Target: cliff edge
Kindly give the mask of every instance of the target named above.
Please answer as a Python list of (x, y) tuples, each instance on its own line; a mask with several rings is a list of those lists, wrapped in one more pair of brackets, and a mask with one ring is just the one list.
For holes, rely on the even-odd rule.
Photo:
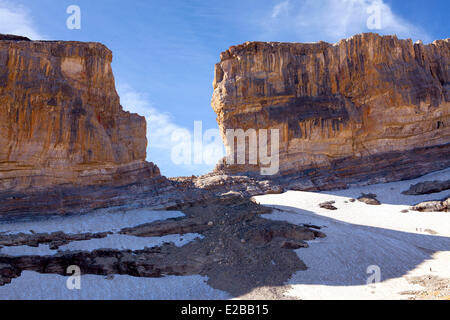
[[(279, 133), (279, 170), (269, 179), (281, 179), (284, 185), (303, 190), (326, 189), (341, 187), (360, 182), (375, 183), (411, 178), (450, 166), (450, 39), (438, 40), (430, 44), (414, 43), (410, 40), (401, 40), (394, 36), (382, 36), (372, 33), (357, 35), (334, 44), (322, 42), (307, 43), (249, 42), (231, 48), (221, 54), (221, 61), (215, 67), (214, 91), (212, 105), (229, 154), (236, 159), (238, 151), (226, 136), (227, 129), (253, 129), (258, 133), (262, 129), (277, 129)], [(247, 161), (243, 164), (226, 162), (219, 165), (217, 171), (235, 174), (259, 175), (262, 164), (250, 164), (247, 150)]]
[(120, 185), (159, 175), (159, 170), (154, 164), (145, 162), (147, 142), (145, 117), (123, 111), (115, 86), (111, 65), (112, 57), (111, 51), (99, 43), (66, 42), (58, 41), (31, 41), (27, 38), (0, 34), (0, 191), (11, 190), (35, 190), (61, 185), (98, 185), (109, 184)]

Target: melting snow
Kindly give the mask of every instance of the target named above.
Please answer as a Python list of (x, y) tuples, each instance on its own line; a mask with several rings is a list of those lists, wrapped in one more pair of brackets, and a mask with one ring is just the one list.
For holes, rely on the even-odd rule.
[[(276, 208), (273, 214), (263, 216), (268, 219), (281, 220), (296, 224), (311, 224), (319, 226), (328, 237), (309, 242), (309, 248), (296, 250), (299, 257), (309, 268), (305, 271), (300, 271), (293, 275), (289, 282), (293, 287), (287, 294), (302, 299), (404, 299), (408, 297), (400, 292), (419, 290), (424, 288), (407, 282), (409, 278), (415, 276), (431, 275), (450, 279), (450, 213), (444, 212), (421, 213), (413, 211), (400, 212), (419, 202), (439, 199), (449, 195), (450, 191), (426, 195), (412, 196), (400, 194), (412, 185), (422, 181), (450, 179), (450, 168), (412, 180), (350, 188), (345, 190), (329, 191), (317, 193), (311, 192), (289, 191), (283, 194), (258, 196), (254, 198), (261, 204)], [(374, 193), (382, 204), (378, 206), (368, 205), (358, 201), (352, 202), (348, 200), (358, 198), (363, 193)], [(381, 282), (372, 284), (370, 266), (379, 267)], [(338, 210), (331, 211), (318, 207), (321, 202), (334, 200)]]
[(61, 231), (69, 234), (110, 232), (115, 232), (126, 227), (133, 227), (138, 225), (171, 218), (181, 217), (185, 215), (178, 211), (156, 211), (148, 209), (138, 209), (126, 211), (126, 210), (119, 211), (116, 209), (102, 209), (94, 212), (82, 215), (42, 217), (38, 219), (17, 221), (0, 221), (0, 234), (8, 234), (23, 233), (30, 234), (32, 229), (35, 233), (51, 233), (57, 231)]

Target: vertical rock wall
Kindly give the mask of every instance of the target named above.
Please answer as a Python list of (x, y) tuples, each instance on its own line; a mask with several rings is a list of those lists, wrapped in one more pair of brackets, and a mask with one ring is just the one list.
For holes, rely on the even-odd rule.
[[(324, 175), (334, 176), (334, 182), (367, 180), (371, 176), (383, 176), (385, 180), (405, 178), (450, 166), (450, 39), (439, 40), (427, 45), (397, 38), (369, 33), (357, 35), (334, 44), (324, 43), (280, 43), (248, 42), (231, 48), (221, 54), (221, 61), (216, 65), (212, 105), (217, 115), (217, 120), (224, 137), (227, 129), (280, 129), (280, 163), (278, 176), (301, 176), (305, 174), (317, 179), (316, 185), (328, 179)], [(260, 165), (225, 165), (219, 168), (229, 172), (245, 172), (259, 174)], [(224, 138), (226, 146), (231, 143)]]
[(123, 111), (115, 87), (113, 74), (111, 69), (112, 53), (103, 45), (96, 43), (90, 43), (51, 41), (30, 41), (25, 38), (3, 35), (0, 39), (0, 190), (35, 188), (64, 184), (78, 185), (111, 183), (128, 183), (147, 176), (159, 175), (159, 171), (154, 165), (145, 162), (147, 141), (146, 136), (146, 122), (144, 117)]

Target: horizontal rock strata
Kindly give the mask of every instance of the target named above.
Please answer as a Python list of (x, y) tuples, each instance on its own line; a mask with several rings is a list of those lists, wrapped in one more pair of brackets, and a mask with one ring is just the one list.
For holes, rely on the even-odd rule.
[[(216, 65), (212, 105), (217, 115), (217, 120), (229, 153), (237, 160), (239, 150), (231, 150), (232, 142), (225, 138), (228, 129), (254, 129), (259, 133), (263, 129), (279, 129), (279, 172), (271, 178), (280, 180), (281, 185), (302, 189), (316, 190), (348, 186), (353, 183), (365, 182), (369, 183), (390, 181), (415, 177), (428, 172), (448, 167), (450, 162), (450, 40), (437, 40), (430, 44), (414, 43), (410, 40), (400, 40), (393, 36), (385, 36), (370, 33), (357, 35), (334, 44), (324, 43), (303, 43), (248, 42), (231, 48), (221, 54), (221, 61)], [(242, 165), (230, 163), (220, 164), (216, 170), (233, 174), (242, 173), (260, 175), (264, 164), (251, 165), (247, 151), (247, 162)], [(268, 138), (268, 151), (272, 143)]]
[(145, 176), (150, 177), (159, 175), (158, 167), (145, 162), (147, 142), (146, 135), (146, 122), (144, 117), (123, 111), (116, 90), (111, 66), (112, 54), (105, 46), (97, 43), (65, 42), (59, 41), (31, 41), (19, 36), (1, 35), (0, 40), (0, 191), (45, 189), (52, 186), (65, 185), (102, 185), (106, 184), (121, 185), (132, 183)]
[(448, 190), (450, 189), (450, 180), (440, 181), (434, 180), (436, 181), (427, 181), (411, 185), (409, 189), (403, 192), (402, 193), (402, 194), (409, 195), (420, 195), (427, 194), (436, 193)]
[(412, 207), (411, 209), (415, 211), (424, 212), (449, 212), (450, 210), (450, 197), (445, 198), (447, 199), (432, 201), (428, 201), (422, 202)]
[(264, 193), (279, 193), (285, 190), (322, 190), (348, 187), (353, 184), (376, 183), (415, 177), (450, 166), (449, 83), (449, 40), (439, 40), (428, 45), (416, 44), (389, 36), (382, 37), (374, 34), (362, 34), (335, 44), (249, 43), (232, 47), (222, 55), (215, 74), (213, 103), (223, 135), (229, 129), (280, 129), (279, 171), (276, 175), (261, 177), (261, 165), (238, 165), (220, 164), (213, 173), (198, 177), (165, 179), (154, 164), (146, 162), (146, 123), (143, 117), (123, 111), (115, 87), (111, 67), (112, 53), (102, 44), (52, 41), (31, 41), (20, 36), (0, 35), (0, 216), (24, 216), (38, 214), (68, 214), (115, 206), (130, 205), (134, 207), (183, 208), (217, 199), (251, 196)]
[(0, 286), (10, 283), (14, 284), (15, 278), (20, 277), (23, 271), (33, 271), (41, 273), (66, 275), (67, 267), (73, 265), (79, 266), (83, 275), (90, 274), (112, 277), (117, 274), (139, 277), (160, 277), (168, 275), (188, 275), (199, 274), (208, 277), (208, 284), (214, 288), (226, 291), (236, 297), (262, 286), (282, 286), (296, 272), (307, 268), (293, 249), (309, 247), (307, 241), (325, 237), (325, 234), (310, 226), (299, 226), (280, 221), (274, 221), (260, 217), (261, 214), (269, 214), (272, 210), (240, 197), (229, 197), (228, 199), (211, 201), (207, 205), (199, 204), (184, 209), (185, 217), (150, 223), (122, 229), (119, 233), (131, 236), (150, 237), (181, 233), (198, 232), (203, 236), (178, 248), (172, 243), (166, 243), (161, 246), (136, 250), (103, 249), (90, 251), (56, 251), (59, 245), (74, 241), (81, 241), (108, 236), (104, 234), (87, 234), (71, 235), (59, 233), (27, 235), (19, 234), (0, 237), (0, 245), (14, 246), (23, 245), (49, 244), (55, 252), (53, 255), (39, 256), (11, 256), (0, 254)]

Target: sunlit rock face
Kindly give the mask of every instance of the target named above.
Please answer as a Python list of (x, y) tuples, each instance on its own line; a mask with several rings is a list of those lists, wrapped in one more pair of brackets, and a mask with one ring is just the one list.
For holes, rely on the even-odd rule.
[(35, 189), (64, 184), (77, 185), (85, 185), (111, 183), (118, 184), (130, 183), (146, 176), (160, 175), (156, 166), (145, 162), (147, 141), (146, 136), (146, 122), (144, 117), (123, 111), (115, 87), (113, 74), (111, 69), (112, 53), (103, 45), (96, 43), (64, 42), (58, 41), (30, 41), (23, 37), (0, 35), (0, 190)]
[[(229, 141), (225, 137), (226, 129), (279, 129), (279, 171), (277, 177), (301, 178), (298, 187), (302, 189), (343, 186), (348, 183), (362, 181), (374, 182), (401, 179), (418, 175), (450, 165), (450, 39), (434, 41), (430, 44), (414, 43), (410, 40), (400, 40), (393, 36), (381, 36), (367, 32), (333, 44), (323, 42), (313, 43), (248, 42), (231, 48), (221, 54), (221, 61), (215, 67), (214, 91), (212, 102), (225, 143), (229, 147)], [(218, 165), (218, 171), (260, 173), (260, 165), (226, 165)]]

